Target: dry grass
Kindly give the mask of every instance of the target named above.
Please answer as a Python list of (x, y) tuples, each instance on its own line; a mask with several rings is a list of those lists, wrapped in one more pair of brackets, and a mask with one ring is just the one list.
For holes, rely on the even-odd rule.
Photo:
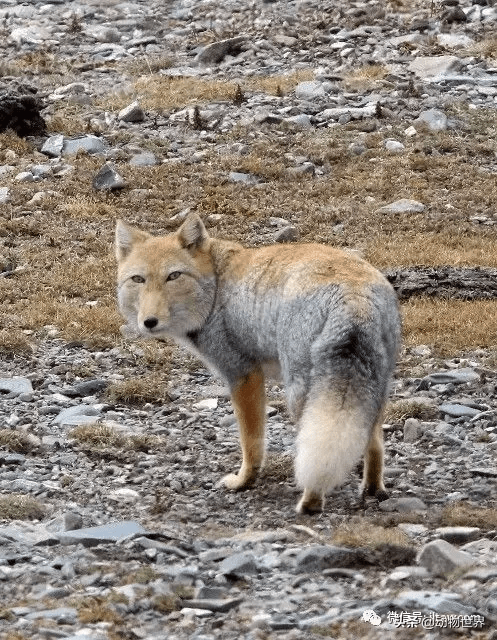
[[(261, 92), (271, 95), (284, 95), (292, 91), (299, 82), (312, 79), (314, 75), (312, 71), (301, 70), (288, 74), (268, 77), (264, 76), (253, 76), (239, 82), (234, 81), (209, 80), (193, 77), (172, 77), (154, 74), (141, 76), (135, 83), (133, 94), (117, 94), (109, 96), (99, 102), (98, 107), (109, 110), (118, 110), (126, 106), (133, 99), (138, 99), (143, 108), (161, 113), (168, 110), (181, 109), (185, 107), (223, 100), (234, 101), (239, 84), (242, 91)], [(150, 60), (152, 70), (156, 67), (155, 62)], [(158, 60), (159, 65), (164, 63)]]
[(441, 516), (441, 526), (462, 526), (479, 527), (483, 529), (495, 529), (497, 526), (497, 509), (493, 508), (484, 508), (473, 506), (463, 502), (450, 504), (443, 509)]
[(343, 83), (347, 90), (352, 90), (363, 91), (370, 90), (379, 85), (384, 77), (388, 74), (388, 70), (383, 65), (374, 64), (370, 65), (367, 65), (349, 72), (343, 76)]
[(29, 496), (17, 494), (9, 494), (7, 495), (0, 495), (0, 519), (15, 520), (40, 520), (45, 514), (45, 509), (43, 505), (33, 498)]
[(110, 384), (106, 391), (106, 396), (111, 402), (137, 405), (146, 403), (163, 404), (168, 402), (169, 398), (167, 394), (168, 381), (167, 380), (167, 373), (161, 367), (158, 371), (153, 371), (138, 378), (134, 377), (121, 381), (115, 382)]
[(408, 346), (423, 344), (432, 345), (439, 354), (447, 355), (470, 349), (485, 348), (494, 348), (497, 344), (497, 301), (476, 301), (444, 300), (420, 298), (410, 300), (402, 305), (404, 343)]
[(144, 452), (155, 451), (165, 446), (165, 439), (160, 437), (146, 434), (124, 434), (111, 425), (94, 423), (94, 424), (80, 425), (69, 432), (69, 436), (83, 446), (89, 447), (91, 449), (101, 449), (116, 448), (121, 450), (144, 451)]
[(497, 37), (493, 36), (484, 39), (467, 48), (465, 51), (466, 54), (472, 56), (477, 56), (482, 58), (494, 60), (497, 59)]
[[(255, 141), (252, 128), (238, 127), (219, 141), (245, 143), (251, 149), (249, 155), (221, 155), (209, 149), (203, 163), (192, 165), (185, 162), (140, 169), (118, 162), (118, 168), (129, 186), (116, 195), (93, 193), (91, 181), (103, 160), (81, 156), (70, 159), (76, 170), (48, 185), (60, 194), (30, 208), (25, 205), (39, 188), (31, 183), (9, 184), (12, 200), (0, 211), (0, 240), (6, 248), (1, 250), (22, 269), (8, 278), (0, 278), (0, 351), (12, 354), (29, 350), (47, 325), (56, 327), (64, 339), (83, 341), (99, 349), (122, 344), (119, 328), (123, 323), (115, 306), (115, 265), (112, 248), (115, 221), (118, 216), (158, 234), (175, 229), (170, 217), (188, 206), (205, 217), (212, 213), (223, 214), (213, 234), (252, 245), (271, 238), (270, 216), (283, 217), (298, 227), (303, 242), (322, 242), (342, 247), (359, 248), (372, 263), (382, 268), (411, 265), (466, 265), (497, 266), (497, 226), (475, 225), (470, 218), (479, 214), (493, 216), (497, 194), (495, 175), (488, 170), (495, 163), (496, 111), (479, 109), (473, 112), (458, 104), (451, 106), (451, 114), (467, 124), (465, 130), (423, 135), (422, 142), (401, 138), (406, 144), (406, 154), (392, 158), (384, 149), (384, 134), (376, 132), (365, 137), (367, 150), (362, 156), (352, 156), (347, 149), (359, 133), (345, 128), (299, 132), (262, 125)], [(497, 344), (495, 303), (413, 300), (404, 305), (406, 343), (432, 345), (445, 354)], [(137, 80), (136, 94), (143, 92), (144, 108), (174, 109), (219, 99), (231, 100), (238, 82), (224, 83), (189, 78), (171, 79), (154, 75)], [(160, 356), (160, 372), (150, 356), (151, 377), (112, 387), (116, 401), (167, 401), (167, 356)], [(246, 78), (241, 85), (242, 91), (289, 92), (301, 81), (314, 77), (306, 70), (287, 76)], [(287, 175), (287, 153), (307, 157), (324, 171), (324, 175), (297, 181)], [(425, 213), (403, 216), (377, 213), (380, 206), (401, 198), (412, 198), (427, 204)], [(0, 162), (9, 148), (28, 161), (37, 162), (32, 146), (10, 133), (0, 134)], [(254, 188), (228, 182), (228, 171), (236, 169), (260, 175), (267, 181)], [(109, 98), (109, 105), (116, 109), (130, 102), (130, 95)], [(146, 143), (168, 155), (167, 146), (152, 134)], [(387, 137), (402, 136), (403, 124), (389, 132)], [(132, 189), (150, 189), (137, 200)], [(80, 116), (68, 112), (65, 116), (69, 124)]]
[(10, 429), (0, 429), (0, 448), (11, 452), (25, 454), (33, 450), (34, 446), (33, 442), (29, 436), (23, 432)]
[(453, 233), (441, 231), (433, 233), (415, 233), (407, 239), (404, 234), (395, 234), (376, 238), (367, 248), (365, 257), (379, 268), (387, 268), (391, 266), (437, 266), (441, 265), (497, 267), (497, 243), (494, 237), (483, 237), (479, 234), (458, 236)]
[(433, 420), (439, 416), (439, 412), (438, 408), (415, 400), (397, 400), (399, 401), (389, 403), (385, 412), (384, 421), (387, 423), (397, 423), (402, 422), (408, 418), (415, 418), (426, 421)]
[(100, 597), (90, 597), (92, 598), (87, 598), (78, 605), (78, 617), (80, 621), (85, 624), (95, 624), (101, 622), (106, 622), (114, 624), (120, 624), (122, 620), (121, 616), (113, 609), (106, 598)]
[(387, 528), (377, 525), (371, 524), (371, 522), (361, 518), (357, 518), (350, 522), (341, 524), (337, 527), (332, 536), (332, 542), (338, 545), (342, 545), (350, 547), (366, 547), (377, 548), (383, 545), (392, 545), (409, 547), (411, 544), (407, 535), (396, 528)]

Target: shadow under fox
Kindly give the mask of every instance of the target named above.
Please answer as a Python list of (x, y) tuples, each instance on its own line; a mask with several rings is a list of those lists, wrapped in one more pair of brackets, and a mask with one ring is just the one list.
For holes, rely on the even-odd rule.
[(118, 264), (118, 296), (120, 309), (130, 328), (143, 336), (153, 338), (172, 337), (198, 355), (228, 382), (239, 428), (243, 459), (239, 472), (227, 475), (221, 482), (234, 491), (250, 484), (263, 464), (265, 445), (265, 373), (279, 376), (284, 383), (290, 413), (299, 426), (295, 467), (296, 483), (304, 491), (296, 509), (300, 512), (321, 511), (326, 493), (341, 484), (364, 453), (364, 474), (361, 490), (384, 498), (382, 414), (400, 342), (400, 323), (396, 294), (382, 274), (362, 259), (328, 246), (313, 244), (276, 245), (252, 249), (227, 241), (210, 237), (198, 215), (190, 214), (178, 231), (160, 238), (119, 221), (116, 230), (116, 249)]

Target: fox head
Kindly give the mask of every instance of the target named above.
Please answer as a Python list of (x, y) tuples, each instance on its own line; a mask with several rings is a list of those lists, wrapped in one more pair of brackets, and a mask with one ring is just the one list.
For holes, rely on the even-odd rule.
[(128, 323), (129, 328), (145, 337), (163, 338), (167, 336), (183, 338), (189, 333), (199, 330), (205, 322), (213, 306), (216, 286), (214, 269), (209, 249), (212, 242), (199, 216), (191, 213), (176, 232), (163, 237), (157, 237), (118, 220), (116, 228), (116, 254), (118, 265), (118, 299), (120, 311)]

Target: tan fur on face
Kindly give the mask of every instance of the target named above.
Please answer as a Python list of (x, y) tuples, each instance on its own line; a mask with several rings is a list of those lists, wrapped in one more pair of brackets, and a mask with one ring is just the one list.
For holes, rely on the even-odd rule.
[[(154, 237), (121, 222), (116, 230), (118, 266), (118, 295), (121, 312), (126, 318), (130, 327), (143, 335), (156, 337), (173, 336), (182, 337), (188, 332), (197, 330), (204, 322), (210, 311), (213, 300), (213, 268), (207, 246), (190, 249), (184, 248), (179, 233), (164, 237)], [(143, 323), (147, 318), (156, 318), (158, 322), (156, 329), (148, 330)], [(182, 274), (176, 279), (168, 281), (168, 276), (176, 271)], [(134, 282), (135, 277), (143, 278), (144, 282)]]

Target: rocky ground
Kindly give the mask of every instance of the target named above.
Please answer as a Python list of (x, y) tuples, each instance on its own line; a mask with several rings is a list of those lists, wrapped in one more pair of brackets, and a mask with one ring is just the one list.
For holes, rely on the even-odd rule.
[[(12, 640), (31, 638), (117, 639), (248, 639), (456, 637), (494, 638), (497, 619), (497, 379), (495, 346), (443, 357), (421, 340), (404, 349), (392, 388), (392, 398), (385, 420), (387, 502), (357, 499), (360, 470), (329, 497), (322, 516), (296, 516), (297, 491), (291, 474), (295, 431), (285, 411), (283, 388), (268, 384), (267, 465), (252, 490), (233, 495), (217, 487), (218, 479), (240, 464), (236, 426), (226, 389), (191, 357), (166, 345), (151, 353), (146, 345), (124, 342), (114, 335), (112, 344), (88, 345), (62, 313), (51, 311), (28, 324), (18, 303), (29, 268), (17, 257), (15, 233), (28, 235), (34, 247), (42, 234), (27, 222), (57, 208), (72, 195), (64, 186), (90, 155), (94, 191), (107, 194), (129, 189), (130, 199), (121, 215), (138, 222), (159, 197), (139, 171), (147, 167), (168, 169), (188, 167), (183, 181), (195, 185), (196, 175), (216, 157), (249, 157), (251, 143), (349, 127), (348, 157), (370, 158), (372, 134), (389, 158), (416, 152), (415, 169), (440, 152), (426, 149), (433, 136), (457, 131), (464, 142), (480, 135), (468, 165), (491, 181), (497, 170), (495, 143), (471, 128), (474, 115), (492, 122), (497, 104), (497, 8), (491, 0), (430, 2), (325, 2), (216, 3), (187, 0), (172, 2), (99, 0), (50, 2), (0, 0), (0, 78), (6, 85), (23, 80), (37, 86), (48, 131), (33, 138), (34, 152), (2, 142), (0, 172), (3, 242), (0, 279), (3, 304), (0, 371), (0, 637)], [(280, 217), (273, 210), (268, 220), (243, 223), (243, 240), (252, 243), (328, 237), (296, 214)], [(308, 196), (334, 169), (330, 161), (293, 149), (278, 161), (278, 171)], [(442, 289), (450, 299), (461, 272), (406, 271), (392, 270), (390, 276), (403, 295)], [(480, 231), (479, 244), (495, 248), (496, 211), (490, 187), (477, 210), (464, 211), (465, 224)], [(236, 163), (225, 173), (225, 182), (260, 193), (271, 188), (271, 167)], [(404, 215), (434, 217), (427, 204), (401, 194), (378, 213), (388, 222)], [(112, 267), (106, 262), (105, 288), (95, 279), (72, 313), (89, 313), (111, 295)], [(472, 292), (464, 299), (495, 297), (495, 269), (464, 273)], [(172, 94), (158, 81), (182, 78), (192, 92), (202, 79), (201, 108)], [(174, 228), (198, 194), (162, 204), (172, 218), (165, 223), (147, 218), (151, 228)], [(129, 378), (146, 378), (149, 367), (163, 364), (167, 376), (141, 394), (126, 386)], [(232, 231), (230, 208), (225, 203), (205, 217), (223, 235)], [(40, 299), (49, 310), (50, 280), (61, 266), (53, 260), (38, 277), (45, 288)], [(360, 234), (341, 219), (325, 219), (335, 238)], [(105, 215), (113, 196), (97, 201), (82, 198), (92, 215)], [(160, 96), (143, 80), (136, 90), (136, 67), (155, 76)], [(65, 249), (53, 221), (46, 248)], [(5, 336), (20, 325), (24, 342), (9, 346)], [(228, 82), (225, 96), (216, 83), (211, 99), (205, 85), (209, 82)], [(74, 288), (81, 274), (61, 265)], [(262, 71), (275, 86), (272, 94), (257, 75)], [(82, 239), (76, 216), (74, 223), (75, 250)], [(100, 230), (90, 227), (96, 252)], [(55, 67), (67, 64), (63, 83)], [(290, 90), (284, 74), (294, 74)]]

